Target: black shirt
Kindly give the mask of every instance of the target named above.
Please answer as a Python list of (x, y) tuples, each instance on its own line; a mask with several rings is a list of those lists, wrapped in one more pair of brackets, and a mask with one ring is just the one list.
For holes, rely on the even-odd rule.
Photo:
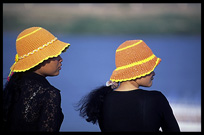
[(159, 128), (161, 127), (164, 132), (180, 131), (178, 124), (174, 116), (171, 108), (167, 100), (163, 94), (161, 92), (157, 91), (148, 91), (140, 89), (135, 90), (119, 92), (120, 91), (114, 91), (108, 94), (105, 99), (103, 106), (103, 111), (101, 119), (99, 119), (99, 124), (101, 131), (109, 132), (112, 131), (127, 131), (148, 132), (159, 132)]
[(50, 84), (46, 79), (46, 78), (42, 76), (32, 72), (23, 77), (21, 82), (20, 85), (20, 94), (19, 98), (12, 108), (12, 110), (8, 120), (7, 130), (12, 131), (59, 131), (64, 117), (61, 107), (61, 98), (60, 91), (54, 87), (50, 85)]

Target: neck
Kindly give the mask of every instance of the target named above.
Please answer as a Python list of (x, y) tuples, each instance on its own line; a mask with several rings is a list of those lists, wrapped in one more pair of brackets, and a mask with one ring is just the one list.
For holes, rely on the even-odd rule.
[(127, 81), (120, 83), (120, 86), (114, 91), (129, 91), (137, 89), (139, 89), (139, 85), (135, 82), (137, 81), (132, 80), (134, 81)]
[(44, 77), (46, 77), (46, 75), (45, 75), (40, 72), (38, 71), (40, 70), (37, 70), (33, 72), (35, 72), (35, 73), (40, 75)]

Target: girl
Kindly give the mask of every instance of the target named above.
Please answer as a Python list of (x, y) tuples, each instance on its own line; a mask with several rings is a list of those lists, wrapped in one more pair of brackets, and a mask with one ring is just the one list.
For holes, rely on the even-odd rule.
[(59, 131), (64, 116), (63, 115), (61, 107), (61, 98), (60, 91), (49, 83), (46, 78), (48, 76), (57, 76), (61, 69), (62, 64), (62, 59), (59, 55), (66, 50), (70, 45), (69, 43), (65, 43), (59, 40), (47, 30), (43, 28), (39, 27), (32, 27), (25, 30), (18, 35), (16, 42), (16, 49), (17, 53), (16, 55), (15, 62), (11, 68), (11, 75), (9, 75), (8, 80), (4, 89), (3, 94), (3, 129), (6, 131)]
[(92, 122), (93, 124), (98, 123), (100, 128), (102, 132), (122, 131), (153, 132), (158, 132), (160, 128), (164, 131), (173, 131), (178, 132), (180, 130), (171, 108), (165, 96), (161, 92), (157, 91), (149, 91), (138, 88), (141, 86), (150, 87), (155, 75), (154, 68), (160, 63), (161, 59), (155, 56), (151, 50), (144, 41), (140, 40), (129, 40), (122, 44), (117, 48), (115, 58), (116, 68), (113, 72), (110, 78), (106, 85), (92, 91), (88, 95), (81, 99), (79, 103), (79, 107), (80, 115), (85, 118), (88, 122)]

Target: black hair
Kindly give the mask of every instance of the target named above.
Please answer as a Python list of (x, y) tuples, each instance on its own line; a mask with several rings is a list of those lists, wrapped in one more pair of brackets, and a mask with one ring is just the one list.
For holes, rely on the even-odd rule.
[(3, 127), (5, 130), (8, 123), (7, 122), (9, 118), (9, 116), (12, 110), (13, 106), (18, 100), (20, 96), (21, 92), (21, 90), (20, 86), (22, 78), (27, 74), (31, 72), (33, 72), (38, 69), (40, 68), (40, 63), (39, 66), (36, 66), (27, 71), (23, 72), (14, 72), (12, 76), (10, 78), (5, 84), (3, 91)]
[(52, 58), (48, 58), (50, 59), (44, 61), (28, 70), (23, 72), (14, 72), (12, 76), (10, 78), (5, 84), (5, 86), (3, 90), (3, 123), (5, 124), (7, 122), (9, 115), (11, 112), (12, 108), (14, 104), (18, 100), (21, 93), (20, 85), (21, 83), (21, 79), (27, 74), (31, 72), (33, 72), (39, 69), (47, 63)]
[(10, 81), (7, 81), (3, 90), (3, 129), (7, 128), (6, 127), (7, 122), (9, 117), (9, 113), (10, 114), (14, 104), (16, 103), (14, 102), (17, 102), (20, 96), (21, 92), (20, 86), (20, 82), (21, 78), (28, 72), (17, 72), (13, 74), (9, 80)]
[(98, 123), (98, 119), (100, 119), (103, 105), (104, 100), (106, 95), (112, 91), (114, 90), (110, 87), (112, 86), (106, 87), (108, 86), (102, 86), (100, 87), (95, 89), (90, 92), (90, 93), (85, 96), (78, 102), (77, 107), (80, 107), (75, 110), (80, 111), (80, 116), (86, 119), (87, 122), (92, 122), (94, 124)]

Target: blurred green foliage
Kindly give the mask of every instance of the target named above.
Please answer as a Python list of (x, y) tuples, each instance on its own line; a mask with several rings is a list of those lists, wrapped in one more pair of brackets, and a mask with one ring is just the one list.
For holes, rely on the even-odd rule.
[[(142, 6), (139, 11), (134, 8), (129, 11), (130, 7), (126, 4), (121, 5), (121, 4), (108, 5), (108, 9), (106, 4), (102, 4), (102, 6), (98, 4), (94, 4), (86, 5), (86, 10), (81, 3), (80, 7), (75, 4), (47, 4), (33, 4), (29, 7), (24, 4), (3, 4), (3, 30), (14, 30), (21, 31), (26, 28), (33, 26), (40, 26), (53, 31), (61, 33), (78, 34), (201, 34), (201, 13), (200, 4), (193, 5), (189, 4), (186, 10), (178, 9), (182, 7), (171, 4), (166, 6), (172, 7), (172, 10), (168, 9), (168, 12), (163, 5), (158, 4), (157, 7), (154, 4), (149, 6), (154, 8), (148, 8), (147, 5)], [(111, 13), (112, 10), (109, 7), (117, 8), (118, 13), (112, 14)], [(103, 10), (97, 14), (95, 11), (99, 10)], [(174, 9), (177, 10), (175, 13)], [(92, 10), (88, 8), (92, 8)], [(153, 12), (155, 9), (155, 13)]]

